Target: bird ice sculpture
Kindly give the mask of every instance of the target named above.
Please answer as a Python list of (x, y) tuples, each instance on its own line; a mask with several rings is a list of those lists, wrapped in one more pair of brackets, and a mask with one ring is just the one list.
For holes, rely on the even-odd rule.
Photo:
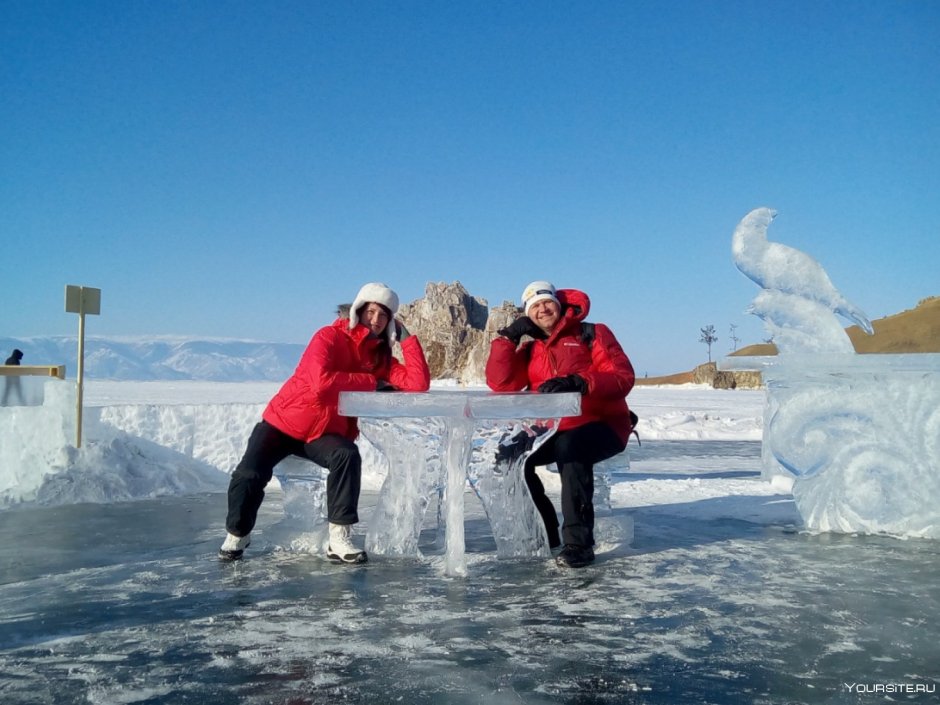
[[(750, 310), (767, 322), (781, 351), (786, 347), (787, 335), (778, 340), (778, 334), (802, 328), (800, 350), (807, 350), (805, 342), (816, 334), (820, 340), (816, 350), (828, 348), (824, 341), (835, 340), (832, 336), (834, 319), (827, 321), (826, 311), (834, 312), (855, 322), (868, 334), (874, 333), (871, 324), (864, 312), (844, 297), (832, 283), (824, 268), (812, 257), (794, 248), (766, 240), (767, 229), (776, 215), (776, 210), (763, 207), (752, 210), (742, 219), (734, 230), (732, 241), (732, 256), (735, 264), (740, 271), (772, 295), (758, 296)], [(787, 311), (787, 320), (781, 320), (781, 311)], [(839, 325), (837, 329), (843, 338), (844, 332)], [(852, 352), (851, 344), (846, 351)]]
[[(804, 253), (766, 239), (766, 231), (776, 213), (768, 208), (757, 208), (744, 217), (733, 232), (732, 257), (739, 270), (762, 287), (749, 310), (763, 319), (780, 353), (759, 363), (766, 391), (762, 453), (762, 477), (775, 483), (787, 481), (807, 530), (882, 534), (940, 538), (940, 469), (937, 464), (940, 453), (940, 364), (926, 355), (857, 355), (836, 314), (854, 321), (870, 334), (873, 330), (867, 316), (838, 292), (819, 263)], [(732, 364), (730, 369), (754, 369)]]

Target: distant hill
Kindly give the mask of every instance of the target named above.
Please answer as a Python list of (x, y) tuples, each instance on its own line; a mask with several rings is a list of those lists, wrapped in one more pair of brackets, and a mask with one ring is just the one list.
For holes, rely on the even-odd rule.
[[(846, 331), (857, 353), (862, 354), (913, 353), (933, 353), (940, 352), (940, 297), (936, 296), (921, 300), (915, 308), (873, 321), (874, 334), (870, 336), (866, 334), (857, 326), (847, 327)], [(776, 345), (766, 343), (748, 346), (731, 353), (732, 356), (744, 356), (777, 355)]]
[[(873, 321), (874, 335), (868, 336), (857, 326), (847, 327), (846, 331), (857, 353), (863, 354), (916, 353), (940, 353), (940, 295), (921, 300), (915, 308)], [(637, 385), (668, 384), (681, 384), (692, 382), (692, 371), (665, 376), (637, 379)], [(730, 356), (764, 356), (777, 354), (776, 345), (763, 343), (746, 346), (734, 352)]]
[(670, 375), (652, 377), (636, 378), (636, 385), (672, 385), (687, 384), (693, 382), (693, 372), (689, 371)]
[[(159, 380), (191, 380), (237, 382), (248, 381), (283, 381), (294, 371), (306, 345), (237, 340), (173, 338), (119, 338), (87, 337), (85, 341), (85, 374), (87, 378), (142, 381)], [(76, 376), (77, 336), (56, 336), (27, 338), (0, 338), (0, 349), (6, 357), (16, 347), (24, 352), (23, 365), (66, 365), (67, 378)]]

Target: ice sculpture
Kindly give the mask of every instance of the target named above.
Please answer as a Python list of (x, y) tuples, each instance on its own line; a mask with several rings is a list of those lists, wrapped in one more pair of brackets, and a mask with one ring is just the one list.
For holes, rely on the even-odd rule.
[(579, 414), (580, 394), (491, 393), (487, 392), (436, 391), (428, 393), (389, 393), (341, 392), (338, 406), (342, 414), (360, 417), (360, 430), (388, 459), (389, 471), (379, 495), (372, 526), (367, 537), (367, 549), (379, 555), (418, 555), (417, 543), (426, 510), (435, 493), (443, 489), (446, 552), (445, 573), (460, 576), (466, 574), (464, 531), (464, 491), (468, 477), (482, 502), (493, 528), (499, 555), (548, 555), (547, 540), (520, 473), (497, 478), (492, 462), (471, 463), (475, 435), (479, 439), (478, 454), (494, 436), (515, 428), (506, 421), (536, 422), (550, 429), (543, 437), (548, 438), (560, 417)]
[(821, 265), (812, 257), (800, 251), (782, 244), (768, 241), (765, 233), (777, 212), (763, 206), (748, 213), (735, 229), (732, 239), (732, 253), (734, 262), (740, 271), (764, 289), (816, 302), (826, 309), (852, 320), (870, 335), (873, 331), (869, 319), (860, 309), (845, 298), (836, 288)]
[[(502, 558), (549, 556), (550, 550), (543, 522), (535, 508), (524, 479), (523, 467), (527, 458), (555, 433), (555, 422), (551, 421), (534, 424), (522, 422), (484, 426), (478, 429), (468, 472), (469, 482), (484, 506), (497, 546), (497, 555)], [(499, 446), (512, 447), (521, 434), (531, 440), (525, 451), (496, 463)]]
[(328, 529), (326, 499), (327, 469), (304, 458), (288, 457), (275, 467), (274, 474), (280, 485), (284, 496), (284, 518), (266, 530), (266, 538), (278, 546), (286, 547), (290, 550), (317, 554), (325, 552), (328, 542)]
[(809, 255), (766, 239), (766, 231), (776, 212), (760, 207), (744, 217), (733, 233), (732, 250), (735, 265), (763, 289), (748, 310), (761, 318), (778, 347), (778, 356), (762, 358), (727, 357), (719, 365), (724, 370), (761, 369), (767, 392), (762, 458), (764, 479), (789, 483), (805, 525), (809, 530), (940, 538), (940, 354), (857, 355), (835, 314), (843, 315), (871, 334), (872, 327), (866, 315), (835, 288), (821, 266)]

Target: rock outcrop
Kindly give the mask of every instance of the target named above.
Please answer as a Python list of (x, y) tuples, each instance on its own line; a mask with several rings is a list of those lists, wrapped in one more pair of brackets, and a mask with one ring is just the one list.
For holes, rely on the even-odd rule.
[(762, 387), (762, 379), (759, 371), (719, 371), (715, 362), (700, 365), (693, 370), (692, 377), (692, 382), (696, 384), (708, 384), (717, 389), (756, 389)]
[(463, 384), (484, 384), (484, 371), (490, 343), (497, 335), (496, 331), (507, 325), (521, 313), (512, 302), (506, 302), (495, 308), (489, 310), (486, 300), (470, 295), (459, 281), (451, 284), (439, 283), (428, 283), (423, 298), (400, 307), (398, 316), (410, 331), (420, 337), (433, 379), (454, 379)]

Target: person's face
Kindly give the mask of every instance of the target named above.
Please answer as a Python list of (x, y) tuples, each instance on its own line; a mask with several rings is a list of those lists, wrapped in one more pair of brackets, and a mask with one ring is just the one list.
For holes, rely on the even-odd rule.
[(546, 333), (550, 333), (561, 317), (561, 309), (558, 303), (550, 299), (544, 299), (533, 304), (529, 309), (527, 314), (530, 319)]
[(365, 306), (360, 309), (359, 318), (360, 323), (370, 329), (372, 334), (379, 336), (385, 331), (390, 319), (388, 312), (379, 304), (370, 302)]

